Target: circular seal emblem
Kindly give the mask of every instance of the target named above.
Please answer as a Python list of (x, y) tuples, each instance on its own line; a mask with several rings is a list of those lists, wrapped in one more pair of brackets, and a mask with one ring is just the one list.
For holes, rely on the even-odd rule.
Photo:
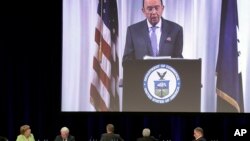
[(172, 67), (166, 64), (161, 64), (154, 66), (150, 69), (147, 72), (144, 77), (143, 86), (145, 93), (150, 100), (156, 103), (162, 104), (167, 103), (173, 100), (177, 95), (180, 89), (181, 83), (181, 81), (179, 75), (176, 70)]

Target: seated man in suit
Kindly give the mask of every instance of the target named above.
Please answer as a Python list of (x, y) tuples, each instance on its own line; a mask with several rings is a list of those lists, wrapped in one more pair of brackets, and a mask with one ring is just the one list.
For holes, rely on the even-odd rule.
[(101, 137), (100, 141), (124, 141), (120, 136), (119, 134), (115, 134), (114, 131), (114, 125), (112, 124), (107, 124), (106, 128), (106, 132), (108, 133), (103, 133), (101, 136)]
[(139, 141), (158, 141), (155, 137), (151, 136), (150, 137), (151, 132), (149, 128), (144, 128), (142, 132), (142, 135), (144, 135), (136, 140)]
[(75, 141), (75, 137), (69, 134), (69, 129), (66, 127), (62, 127), (60, 131), (60, 135), (57, 135), (54, 141)]
[(196, 138), (192, 141), (206, 141), (206, 139), (202, 136), (204, 136), (203, 129), (200, 127), (196, 127), (194, 130), (194, 138)]

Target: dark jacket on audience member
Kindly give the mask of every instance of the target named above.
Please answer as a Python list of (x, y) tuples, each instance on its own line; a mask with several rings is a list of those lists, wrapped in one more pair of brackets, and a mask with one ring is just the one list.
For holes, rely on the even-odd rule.
[(120, 136), (119, 134), (109, 133), (105, 133), (101, 135), (101, 137), (100, 141), (114, 141), (112, 140), (117, 141), (124, 141)]

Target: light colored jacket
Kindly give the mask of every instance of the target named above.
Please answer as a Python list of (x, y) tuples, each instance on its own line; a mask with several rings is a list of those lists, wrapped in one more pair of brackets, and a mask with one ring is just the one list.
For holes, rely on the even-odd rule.
[(29, 134), (31, 135), (27, 138), (23, 135), (21, 133), (19, 136), (18, 134), (16, 141), (35, 141), (35, 139), (33, 135), (34, 134)]

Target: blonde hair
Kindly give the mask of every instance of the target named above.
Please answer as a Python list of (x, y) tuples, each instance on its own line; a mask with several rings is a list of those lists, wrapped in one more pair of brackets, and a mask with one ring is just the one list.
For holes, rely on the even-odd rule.
[(30, 126), (28, 125), (22, 125), (20, 128), (20, 134), (24, 134), (29, 128), (30, 130)]

